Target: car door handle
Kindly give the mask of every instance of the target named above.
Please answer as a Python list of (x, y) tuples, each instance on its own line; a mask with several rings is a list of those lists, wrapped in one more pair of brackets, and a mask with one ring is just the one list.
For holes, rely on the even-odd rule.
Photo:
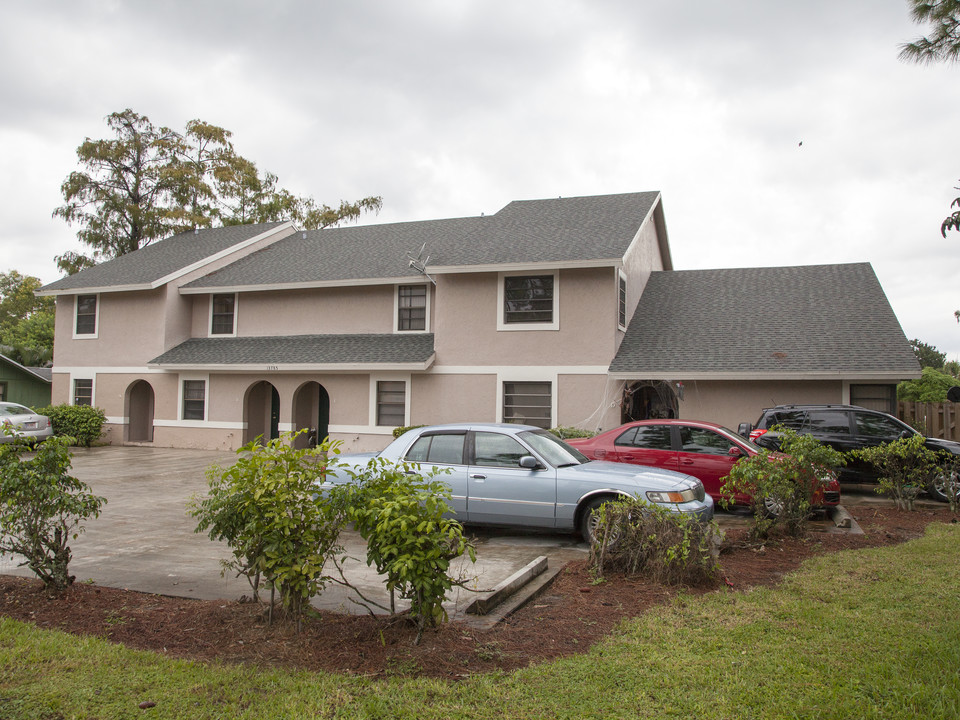
[(484, 480), (486, 479), (486, 475), (480, 474), (471, 474), (469, 477), (474, 480)]

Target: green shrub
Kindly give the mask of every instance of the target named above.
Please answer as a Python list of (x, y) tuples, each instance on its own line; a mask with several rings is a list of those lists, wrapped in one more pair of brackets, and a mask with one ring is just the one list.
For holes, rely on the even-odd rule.
[(443, 517), (449, 510), (450, 488), (431, 473), (422, 478), (419, 465), (406, 463), (394, 464), (380, 458), (373, 458), (364, 468), (350, 471), (355, 482), (339, 486), (336, 491), (354, 527), (367, 542), (367, 563), (387, 578), (387, 587), (391, 595), (391, 612), (395, 612), (394, 597), (396, 593), (411, 603), (411, 615), (418, 628), (417, 643), (425, 628), (448, 619), (442, 604), (448, 591), (458, 582), (449, 575), (451, 561), (465, 553), (475, 561), (474, 547), (463, 537), (462, 525), (455, 520)]
[(549, 431), (561, 439), (578, 438), (588, 438), (596, 436), (596, 432), (585, 430), (569, 426), (558, 426), (550, 429)]
[(103, 410), (97, 407), (61, 404), (37, 409), (37, 412), (50, 418), (55, 436), (72, 438), (74, 445), (88, 447), (101, 437), (102, 427), (106, 419)]
[(395, 428), (392, 432), (394, 438), (398, 438), (406, 432), (410, 430), (415, 429), (420, 427), (424, 427), (424, 425), (416, 425), (412, 426), (403, 426)]
[(937, 455), (925, 446), (925, 438), (919, 434), (874, 447), (864, 448), (851, 453), (874, 466), (880, 476), (876, 492), (889, 495), (893, 498), (898, 508), (912, 511), (915, 498), (944, 470), (939, 464)]
[(69, 574), (68, 566), (72, 556), (68, 543), (83, 531), (82, 521), (97, 516), (106, 499), (90, 494), (88, 486), (68, 473), (71, 466), (71, 458), (66, 439), (51, 438), (36, 445), (34, 456), (27, 459), (23, 457), (29, 448), (21, 441), (0, 444), (0, 553), (23, 556), (26, 565), (50, 588), (62, 590), (75, 580)]
[(665, 508), (636, 498), (625, 499), (608, 502), (595, 511), (600, 514), (595, 543), (591, 546), (590, 563), (594, 573), (599, 577), (609, 572), (643, 576), (667, 584), (698, 584), (715, 581), (719, 575), (718, 555), (722, 534), (715, 522), (703, 523), (691, 515), (672, 512)]
[[(842, 453), (820, 443), (812, 435), (802, 435), (779, 424), (773, 428), (780, 436), (780, 453), (770, 453), (764, 450), (754, 456), (737, 460), (720, 491), (731, 498), (740, 492), (752, 496), (753, 523), (750, 531), (755, 537), (765, 538), (777, 531), (792, 535), (802, 535), (814, 506), (814, 496), (825, 478), (832, 478), (836, 469), (846, 463)], [(732, 505), (732, 500), (722, 500), (722, 505)]]
[(189, 511), (199, 522), (195, 532), (207, 532), (211, 540), (226, 541), (233, 553), (233, 560), (224, 562), (224, 569), (232, 569), (248, 578), (256, 597), (261, 576), (271, 588), (271, 620), (273, 616), (273, 590), (279, 590), (283, 607), (299, 626), (310, 599), (320, 593), (329, 579), (322, 573), (326, 561), (341, 549), (337, 541), (344, 522), (342, 512), (330, 499), (317, 493), (317, 487), (330, 472), (330, 457), (340, 452), (337, 443), (325, 442), (314, 448), (295, 449), (292, 444), (298, 434), (286, 433), (262, 446), (257, 440), (239, 449), (240, 458), (230, 467), (213, 466), (208, 472), (209, 491), (207, 497), (192, 499)]

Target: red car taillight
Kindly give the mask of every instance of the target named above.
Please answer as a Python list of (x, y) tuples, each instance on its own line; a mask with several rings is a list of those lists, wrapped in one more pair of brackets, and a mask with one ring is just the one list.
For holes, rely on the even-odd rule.
[(749, 440), (754, 441), (768, 431), (765, 429), (753, 429), (749, 434)]

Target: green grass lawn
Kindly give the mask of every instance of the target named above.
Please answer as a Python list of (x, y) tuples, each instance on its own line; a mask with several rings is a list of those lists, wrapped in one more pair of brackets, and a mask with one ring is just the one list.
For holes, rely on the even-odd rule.
[[(923, 538), (897, 547), (834, 554), (809, 561), (779, 588), (682, 598), (622, 626), (621, 631), (585, 654), (512, 673), (480, 676), (460, 682), (400, 679), (373, 681), (336, 675), (199, 664), (128, 650), (97, 639), (84, 639), (0, 619), (0, 716), (3, 720), (90, 718), (648, 718), (959, 718), (960, 706), (960, 525), (932, 525)], [(157, 707), (140, 711), (139, 702), (153, 700)]]

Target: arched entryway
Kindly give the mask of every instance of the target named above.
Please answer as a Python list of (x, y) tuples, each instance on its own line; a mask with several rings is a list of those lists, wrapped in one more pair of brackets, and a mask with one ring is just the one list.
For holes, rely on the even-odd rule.
[(125, 400), (125, 409), (128, 420), (126, 441), (131, 442), (153, 442), (153, 426), (155, 407), (155, 396), (154, 391), (150, 383), (144, 380), (137, 380), (127, 388)]
[(263, 442), (279, 437), (280, 398), (277, 389), (270, 383), (266, 381), (259, 381), (248, 388), (244, 401), (244, 421), (246, 426), (243, 440), (244, 444), (250, 443), (261, 436)]
[(293, 419), (295, 432), (306, 428), (309, 431), (296, 439), (295, 446), (301, 448), (312, 446), (322, 443), (329, 433), (329, 395), (323, 386), (316, 382), (311, 381), (303, 384), (295, 393), (293, 404)]
[(639, 420), (653, 419), (676, 418), (678, 414), (678, 401), (676, 393), (670, 383), (659, 380), (654, 381), (639, 381), (627, 384), (624, 390), (621, 422), (629, 422)]

